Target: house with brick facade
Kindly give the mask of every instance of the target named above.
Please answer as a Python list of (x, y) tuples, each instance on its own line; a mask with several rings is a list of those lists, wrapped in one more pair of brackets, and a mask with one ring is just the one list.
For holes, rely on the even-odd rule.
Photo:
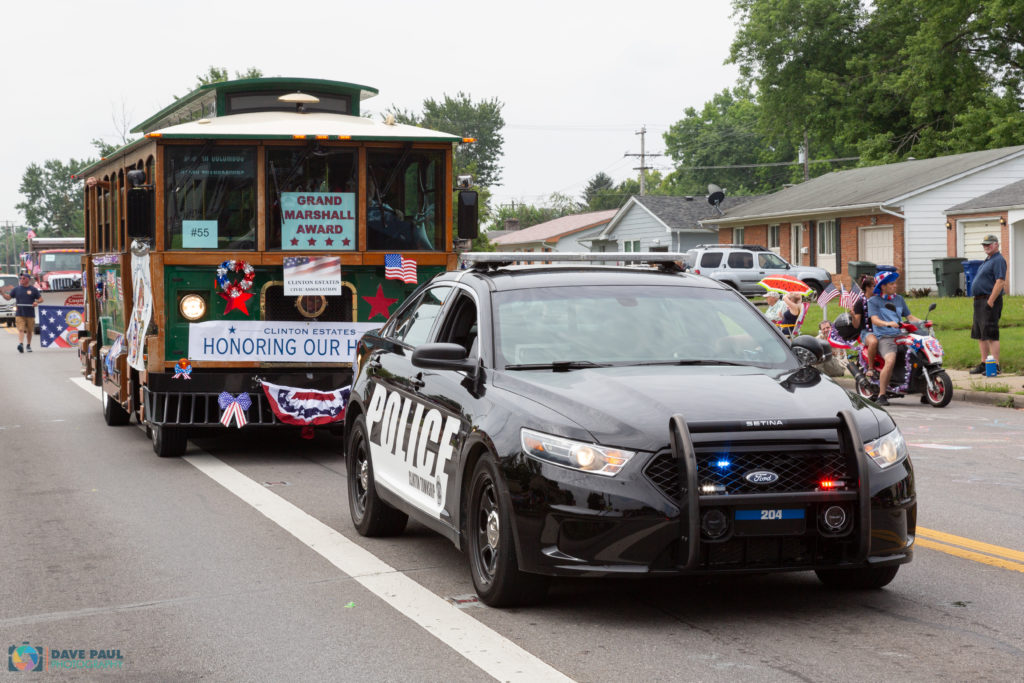
[(1001, 251), (1007, 262), (1007, 293), (1014, 295), (1024, 295), (1024, 257), (1018, 259), (1017, 254), (1024, 254), (1024, 180), (1020, 180), (949, 208), (946, 212), (947, 255), (972, 260), (986, 258), (980, 241), (989, 234), (999, 237)]
[(905, 275), (901, 280), (903, 289), (936, 288), (932, 259), (948, 257), (951, 228), (947, 231), (947, 210), (1024, 179), (1024, 145), (833, 172), (726, 210), (724, 216), (700, 222), (718, 225), (718, 242), (764, 245), (793, 263), (823, 267), (833, 274), (833, 282), (850, 285), (849, 263), (856, 260), (895, 266)]

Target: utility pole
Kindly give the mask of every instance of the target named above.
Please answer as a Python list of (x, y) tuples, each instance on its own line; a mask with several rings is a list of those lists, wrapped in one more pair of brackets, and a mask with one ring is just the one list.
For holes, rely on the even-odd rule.
[(646, 166), (646, 157), (664, 156), (658, 153), (645, 154), (645, 145), (646, 125), (644, 124), (640, 130), (634, 133), (641, 136), (641, 149), (639, 154), (633, 153), (627, 153), (623, 155), (626, 157), (640, 157), (640, 166), (633, 169), (640, 171), (640, 196), (645, 196), (645, 173), (650, 167)]

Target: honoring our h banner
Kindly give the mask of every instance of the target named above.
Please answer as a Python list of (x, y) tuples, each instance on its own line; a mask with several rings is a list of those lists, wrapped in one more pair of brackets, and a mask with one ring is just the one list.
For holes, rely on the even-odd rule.
[(188, 360), (193, 361), (243, 361), (321, 363), (351, 363), (354, 357), (357, 342), (363, 333), (380, 327), (381, 323), (353, 322), (326, 323), (320, 322), (282, 322), (239, 320), (219, 320), (189, 324)]
[(84, 328), (84, 320), (83, 307), (64, 306), (46, 306), (40, 305), (38, 309), (39, 313), (40, 339), (42, 347), (56, 346), (62, 348), (71, 348), (77, 344), (79, 332)]

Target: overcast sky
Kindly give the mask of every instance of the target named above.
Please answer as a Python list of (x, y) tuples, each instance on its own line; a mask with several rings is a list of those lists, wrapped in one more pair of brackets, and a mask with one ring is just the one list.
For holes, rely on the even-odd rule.
[[(636, 174), (639, 159), (622, 155), (640, 151), (639, 128), (647, 126), (646, 152), (663, 152), (662, 133), (691, 106), (699, 109), (715, 93), (735, 84), (737, 68), (724, 64), (735, 29), (726, 0), (649, 0), (643, 3), (563, 0), (501, 2), (293, 0), (286, 2), (219, 0), (155, 2), (39, 0), (4, 4), (0, 52), (3, 98), (0, 117), (3, 144), (0, 159), (0, 221), (24, 221), (15, 205), (23, 200), (17, 188), (29, 163), (94, 157), (93, 137), (116, 143), (123, 110), (133, 127), (194, 88), (197, 76), (213, 65), (235, 72), (255, 66), (268, 76), (293, 76), (347, 81), (377, 88), (379, 95), (363, 102), (363, 108), (378, 113), (392, 104), (419, 112), (424, 99), (465, 91), (475, 100), (496, 97), (504, 103), (505, 137), (502, 186), (494, 188), (495, 201), (541, 203), (554, 191), (579, 197), (588, 180), (601, 170), (617, 181)], [(666, 168), (667, 158), (654, 158), (649, 163)]]

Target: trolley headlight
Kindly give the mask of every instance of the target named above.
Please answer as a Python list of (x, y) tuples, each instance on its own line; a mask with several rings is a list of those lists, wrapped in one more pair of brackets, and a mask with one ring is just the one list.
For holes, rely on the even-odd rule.
[(633, 452), (589, 443), (575, 441), (523, 428), (520, 433), (523, 452), (530, 456), (561, 466), (607, 476), (615, 476), (634, 454)]
[(205, 315), (207, 306), (205, 299), (200, 294), (187, 294), (181, 298), (179, 305), (179, 310), (181, 314), (186, 320), (193, 321), (199, 320)]
[(909, 455), (908, 447), (899, 429), (898, 428), (876, 439), (863, 444), (865, 451), (875, 462), (879, 467), (884, 469), (901, 461)]

